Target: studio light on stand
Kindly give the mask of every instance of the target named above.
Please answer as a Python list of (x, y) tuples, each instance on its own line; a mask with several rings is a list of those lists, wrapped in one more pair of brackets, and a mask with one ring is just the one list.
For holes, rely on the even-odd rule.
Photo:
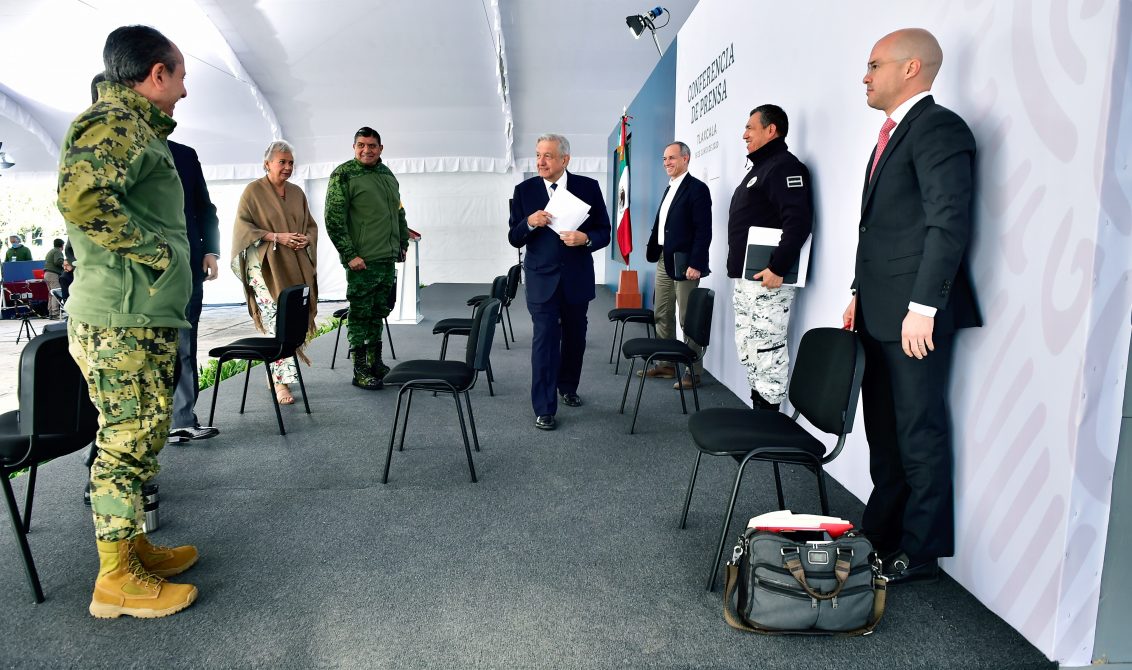
[[(656, 28), (662, 28), (668, 25), (671, 16), (669, 12), (664, 8), (657, 6), (650, 10), (645, 14), (633, 15), (626, 17), (626, 22), (634, 39), (638, 39), (647, 27), (650, 32), (659, 55), (663, 55), (656, 33)], [(663, 14), (667, 16), (665, 23), (658, 26), (653, 22)]]

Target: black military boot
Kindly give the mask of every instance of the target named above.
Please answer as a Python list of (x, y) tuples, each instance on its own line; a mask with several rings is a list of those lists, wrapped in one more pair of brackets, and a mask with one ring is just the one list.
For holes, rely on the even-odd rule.
[(377, 390), (383, 387), (381, 380), (374, 376), (369, 365), (369, 354), (368, 347), (362, 345), (354, 348), (353, 361), (353, 374), (352, 385), (368, 390)]
[(766, 400), (760, 395), (756, 389), (751, 389), (751, 396), (754, 410), (761, 410), (780, 411), (780, 403), (771, 403)]
[(390, 367), (384, 364), (382, 357), (382, 341), (368, 345), (367, 352), (367, 361), (371, 373), (376, 379), (381, 380), (389, 373)]

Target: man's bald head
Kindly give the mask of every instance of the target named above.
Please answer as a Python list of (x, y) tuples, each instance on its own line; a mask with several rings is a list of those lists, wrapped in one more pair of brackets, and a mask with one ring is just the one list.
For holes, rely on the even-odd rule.
[(937, 40), (929, 31), (918, 28), (911, 28), (894, 31), (881, 40), (891, 40), (895, 51), (903, 54), (907, 58), (919, 60), (921, 65), (920, 77), (926, 79), (925, 91), (930, 88), (943, 62), (943, 52)]
[(897, 30), (885, 36), (877, 42), (870, 55), (866, 76), (862, 82), (866, 84), (869, 105), (890, 114), (900, 104), (918, 93), (930, 90), (942, 64), (943, 58), (942, 50), (936, 38), (927, 30), (916, 28)]

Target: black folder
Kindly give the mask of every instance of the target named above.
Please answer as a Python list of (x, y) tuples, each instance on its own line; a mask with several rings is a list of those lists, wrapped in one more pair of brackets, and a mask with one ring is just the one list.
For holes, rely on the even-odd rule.
[(689, 266), (689, 254), (685, 252), (674, 252), (673, 257), (674, 266), (673, 273), (676, 281), (686, 280), (686, 272)]
[[(755, 275), (769, 267), (772, 254), (777, 248), (776, 246), (752, 245), (747, 245), (747, 250), (744, 264), (743, 279), (752, 280)], [(783, 284), (793, 284), (797, 282), (799, 270), (799, 258), (783, 278)]]

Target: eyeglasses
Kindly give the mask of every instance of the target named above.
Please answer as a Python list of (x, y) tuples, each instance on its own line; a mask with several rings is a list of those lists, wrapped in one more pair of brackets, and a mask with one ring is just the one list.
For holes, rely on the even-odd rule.
[(877, 61), (869, 62), (866, 67), (868, 73), (875, 73), (881, 66), (893, 63), (899, 63), (908, 61), (913, 59), (910, 57), (885, 61)]

